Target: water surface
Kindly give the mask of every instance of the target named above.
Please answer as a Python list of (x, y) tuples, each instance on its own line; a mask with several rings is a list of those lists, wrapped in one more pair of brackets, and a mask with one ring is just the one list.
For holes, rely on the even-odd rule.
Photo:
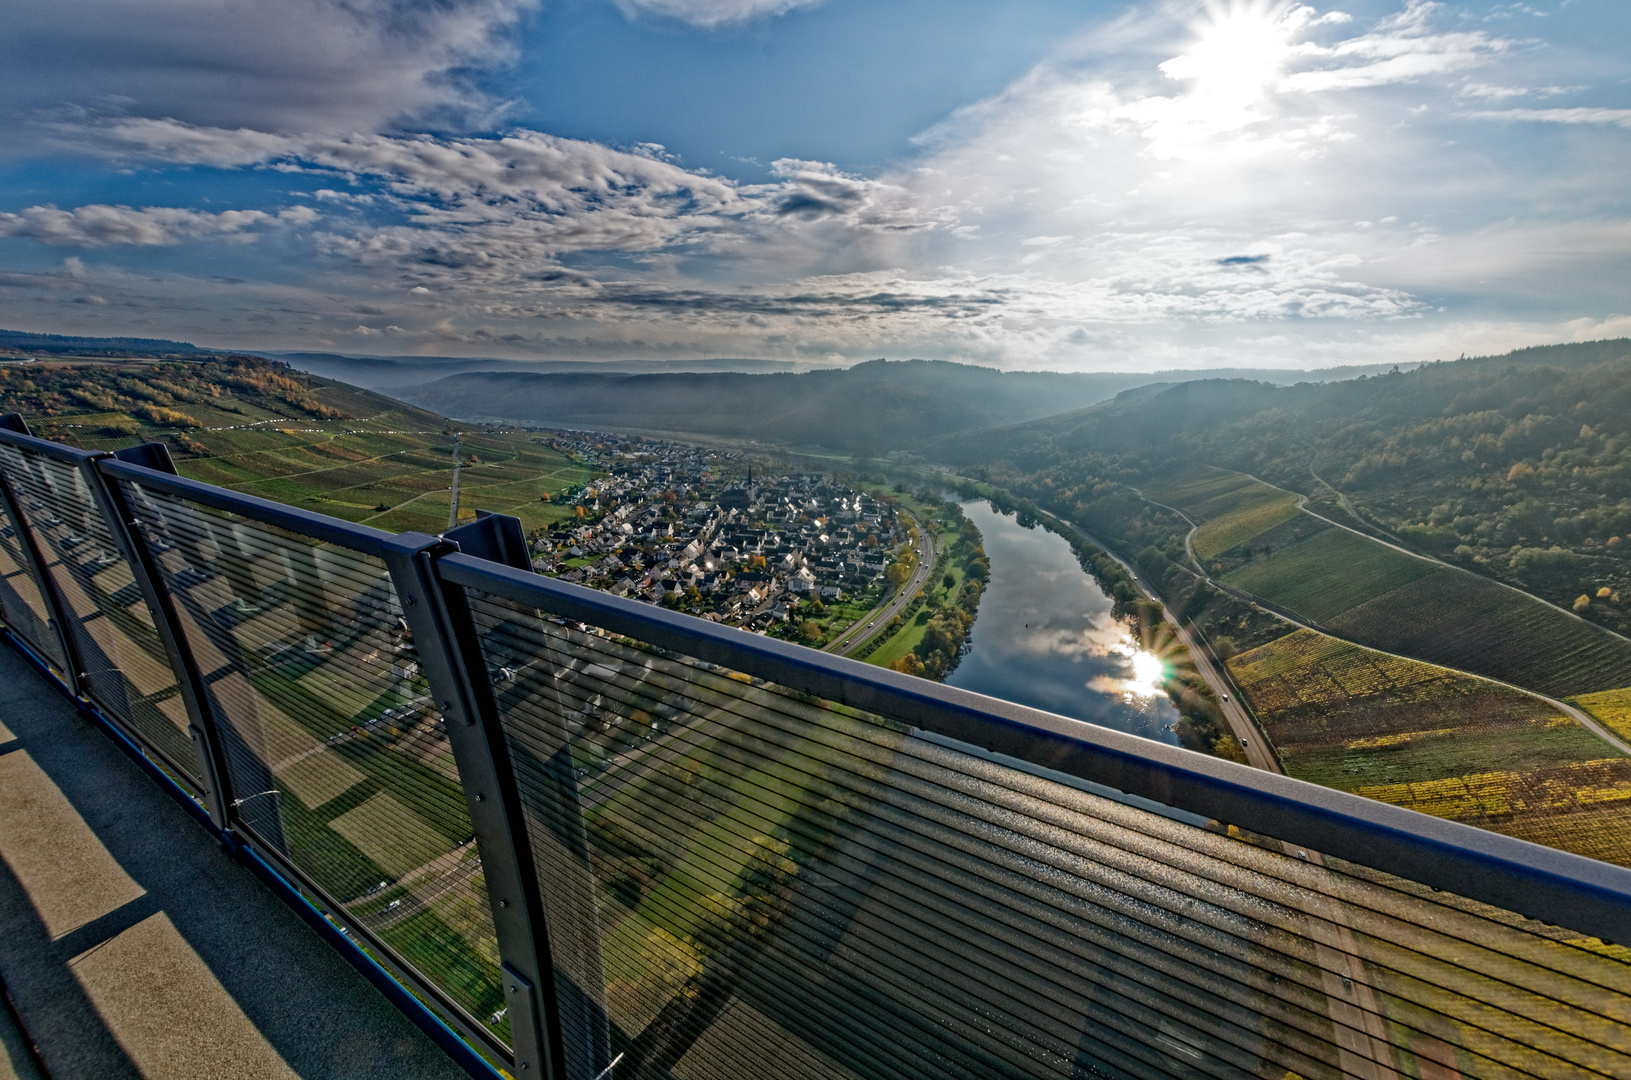
[(1111, 617), (1112, 600), (1082, 568), (1065, 540), (1039, 527), (1024, 529), (1014, 517), (997, 514), (985, 501), (963, 503), (963, 511), (980, 530), (992, 570), (972, 632), (972, 648), (945, 681), (954, 686), (1169, 743), (1178, 742), (1169, 727), (1178, 715), (1160, 686), (1160, 660), (1139, 648), (1124, 624)]

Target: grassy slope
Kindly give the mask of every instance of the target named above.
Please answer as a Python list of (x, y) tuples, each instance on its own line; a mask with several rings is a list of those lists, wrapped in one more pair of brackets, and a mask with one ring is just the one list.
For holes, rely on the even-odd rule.
[[(221, 365), (196, 363), (156, 367), (56, 369), (60, 380), (107, 387), (110, 393), (140, 380), (178, 380), (180, 371), (220, 392), (197, 401), (176, 401), (175, 407), (198, 424), (180, 429), (158, 426), (131, 409), (95, 409), (69, 398), (49, 416), (26, 400), (0, 402), (24, 412), (37, 434), (93, 449), (114, 450), (154, 437), (169, 441), (183, 476), (389, 530), (441, 532), (448, 526), (454, 421), (369, 391), (302, 375), (310, 400), (343, 414), (343, 418), (321, 418), (268, 395), (230, 386), (220, 379)], [(461, 506), (515, 514), (529, 531), (569, 516), (571, 508), (538, 499), (590, 480), (596, 473), (548, 446), (540, 436), (521, 431), (460, 430), (467, 464), (461, 474)]]

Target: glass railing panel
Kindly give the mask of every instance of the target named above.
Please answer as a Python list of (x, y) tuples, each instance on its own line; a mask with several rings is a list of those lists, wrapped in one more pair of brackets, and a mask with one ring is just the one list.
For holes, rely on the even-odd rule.
[(375, 557), (120, 479), (171, 596), (188, 645), (197, 664), (226, 756), (238, 823), (346, 912), (351, 923), (457, 1005), (478, 1028), (507, 1038), (499, 973), (496, 937), (464, 794), (441, 715), (432, 705), (411, 635), (384, 564)]
[(31, 571), (22, 546), (24, 538), (4, 505), (0, 502), (0, 616), (9, 628), (42, 656), (62, 670), (66, 665), (51, 625), (50, 614)]
[(30, 523), (55, 588), (66, 607), (65, 617), (71, 642), (78, 655), (83, 689), (104, 711), (123, 723), (166, 763), (195, 784), (202, 784), (197, 757), (188, 732), (189, 721), (178, 683), (141, 590), (82, 473), (72, 463), (0, 443), (0, 462)]
[(729, 1077), (1574, 1077), (1631, 1075), (1631, 953), (1619, 947), (983, 752), (900, 724), (483, 593), (469, 594), (529, 827), (572, 1077), (589, 1080), (621, 1053), (615, 1076)]

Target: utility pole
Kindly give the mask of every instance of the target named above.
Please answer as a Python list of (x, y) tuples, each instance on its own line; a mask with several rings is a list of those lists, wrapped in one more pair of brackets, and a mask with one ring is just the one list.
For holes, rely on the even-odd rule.
[(453, 448), (454, 466), (451, 496), (450, 516), (448, 526), (450, 530), (457, 525), (459, 507), (459, 494), (460, 472), (462, 462), (461, 445), (459, 438), (455, 435)]

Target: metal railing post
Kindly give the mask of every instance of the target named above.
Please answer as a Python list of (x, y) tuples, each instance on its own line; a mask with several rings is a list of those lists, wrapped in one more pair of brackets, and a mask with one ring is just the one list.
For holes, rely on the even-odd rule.
[[(80, 660), (66, 622), (66, 606), (47, 568), (47, 564), (32, 526), (22, 511), (9, 477), (0, 468), (0, 499), (18, 532), (19, 546), (36, 580), (42, 600), (48, 611), (54, 635), (62, 654), (65, 670), (61, 673), (75, 697), (83, 698), (85, 693)], [(24, 425), (20, 433), (30, 434)]]
[[(140, 532), (140, 522), (117, 483), (102, 473), (98, 464), (106, 455), (85, 460), (79, 468), (116, 544), (127, 561), (155, 625), (155, 629), (177, 681), (189, 723), (189, 735), (195, 747), (205, 788), (205, 801), (212, 823), (219, 829), (229, 829), (232, 819), (230, 778), (203, 681), (152, 552)], [(166, 450), (161, 454), (149, 449), (153, 444), (145, 444), (132, 454), (121, 451), (112, 457), (176, 474)]]
[(463, 786), (480, 856), (497, 939), (517, 1077), (567, 1080), (541, 896), (501, 725), (476, 640), (475, 627), (461, 590), (440, 581), (434, 565), (436, 557), (457, 550), (457, 545), (433, 537), (409, 533), (398, 538), (410, 544), (423, 540), (424, 546), (385, 558), (419, 659), (444, 722)]

